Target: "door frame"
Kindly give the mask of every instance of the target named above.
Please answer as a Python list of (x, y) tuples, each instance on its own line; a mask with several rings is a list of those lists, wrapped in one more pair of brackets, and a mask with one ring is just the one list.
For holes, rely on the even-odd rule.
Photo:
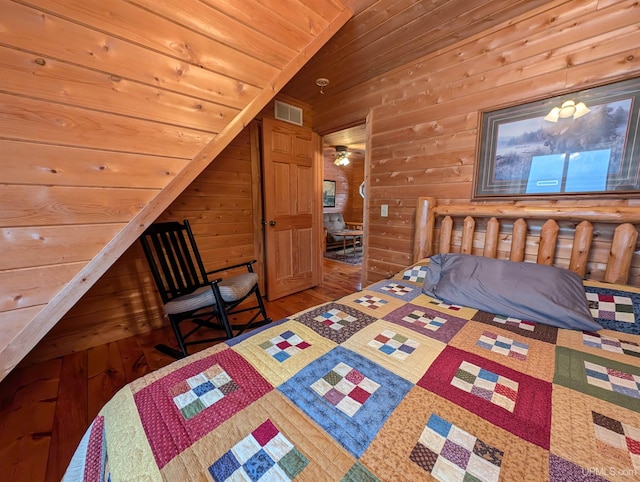
[(259, 288), (262, 294), (266, 293), (265, 267), (264, 212), (263, 184), (262, 167), (262, 140), (261, 136), (262, 130), (262, 121), (254, 119), (249, 125), (250, 133), (250, 150), (251, 172), (253, 223), (253, 231), (254, 259), (258, 260), (253, 270), (258, 274), (258, 280)]
[[(316, 197), (319, 207), (320, 219), (323, 220), (322, 193), (322, 181), (324, 178), (324, 165), (325, 161), (323, 153), (324, 140), (324, 136), (347, 129), (351, 127), (365, 125), (365, 143), (364, 168), (364, 188), (365, 196), (363, 200), (363, 211), (362, 215), (364, 238), (365, 242), (363, 252), (363, 262), (361, 268), (361, 281), (364, 286), (368, 264), (368, 243), (367, 241), (369, 232), (368, 228), (369, 210), (367, 193), (369, 188), (371, 156), (371, 138), (372, 112), (370, 108), (364, 120), (351, 123), (336, 129), (327, 131), (320, 139), (320, 159), (319, 163), (321, 167), (319, 170)], [(320, 281), (321, 283), (324, 276), (323, 250), (322, 243), (319, 247), (319, 261), (321, 277)], [(322, 239), (324, 232), (323, 227), (323, 223), (320, 223), (320, 234), (318, 239)]]

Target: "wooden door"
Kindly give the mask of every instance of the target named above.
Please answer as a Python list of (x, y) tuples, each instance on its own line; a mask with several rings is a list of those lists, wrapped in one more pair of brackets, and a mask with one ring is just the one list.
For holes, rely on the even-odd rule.
[(263, 171), (266, 260), (267, 299), (272, 300), (315, 286), (318, 282), (319, 235), (317, 226), (319, 221), (317, 210), (319, 195), (317, 169), (315, 161), (320, 143), (319, 137), (309, 129), (268, 118), (263, 118)]

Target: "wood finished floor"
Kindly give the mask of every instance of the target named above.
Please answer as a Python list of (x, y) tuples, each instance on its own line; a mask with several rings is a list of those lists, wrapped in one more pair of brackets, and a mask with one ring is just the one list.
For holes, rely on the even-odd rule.
[[(0, 383), (0, 480), (18, 482), (60, 481), (77, 445), (89, 424), (102, 407), (122, 386), (149, 372), (171, 363), (173, 359), (161, 354), (153, 348), (155, 344), (172, 340), (173, 336), (169, 327), (29, 366), (19, 366)], [(278, 320), (306, 308), (338, 298), (361, 288), (361, 267), (324, 259), (324, 281), (316, 287), (266, 304), (269, 317)], [(206, 344), (197, 348), (204, 349)]]

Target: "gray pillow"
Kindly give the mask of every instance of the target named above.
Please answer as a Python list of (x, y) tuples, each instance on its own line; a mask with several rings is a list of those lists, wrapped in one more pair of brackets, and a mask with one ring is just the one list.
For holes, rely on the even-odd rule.
[(582, 279), (576, 274), (568, 270), (545, 265), (496, 259), (462, 254), (440, 254), (430, 258), (423, 286), (423, 293), (449, 303), (475, 308), (491, 313), (503, 315), (563, 328), (591, 331), (603, 329), (593, 318), (589, 310)]

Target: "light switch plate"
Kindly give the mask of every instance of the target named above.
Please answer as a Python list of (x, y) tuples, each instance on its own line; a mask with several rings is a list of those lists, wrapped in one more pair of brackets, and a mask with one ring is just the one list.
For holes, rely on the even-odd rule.
[(381, 217), (388, 217), (388, 205), (384, 204), (382, 205), (381, 206), (381, 211), (380, 213)]

